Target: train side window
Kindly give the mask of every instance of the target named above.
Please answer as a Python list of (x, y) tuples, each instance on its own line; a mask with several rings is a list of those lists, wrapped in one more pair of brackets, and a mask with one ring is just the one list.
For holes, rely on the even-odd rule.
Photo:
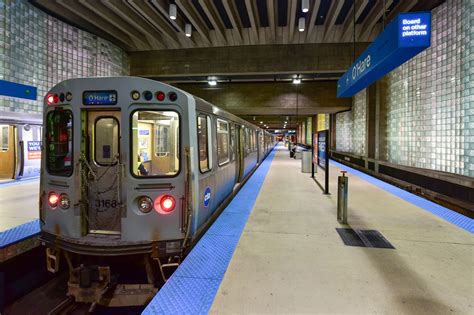
[(177, 112), (173, 111), (143, 110), (138, 110), (132, 113), (132, 132), (131, 139), (133, 162), (130, 163), (132, 170), (132, 174), (136, 177), (172, 177), (177, 175), (180, 170), (180, 162), (179, 158), (180, 154), (180, 118)]
[(250, 144), (249, 129), (247, 128), (245, 128), (244, 133), (244, 155), (245, 157), (249, 155), (250, 148)]
[(9, 147), (9, 126), (7, 125), (1, 125), (0, 128), (0, 150), (4, 151), (8, 151)]
[(210, 140), (210, 130), (211, 132), (210, 123), (210, 117), (206, 115), (198, 115), (197, 128), (198, 145), (199, 155), (199, 163), (200, 171), (203, 173), (211, 170), (211, 158), (209, 154)]
[(68, 176), (72, 175), (73, 169), (72, 152), (73, 142), (72, 131), (73, 125), (72, 112), (68, 110), (57, 109), (48, 113), (46, 119), (46, 168), (50, 174), (60, 176)]
[(233, 161), (235, 160), (235, 154), (236, 150), (235, 141), (235, 125), (233, 124), (231, 124), (230, 129), (230, 150), (231, 154), (230, 156), (230, 160)]
[(229, 123), (226, 121), (219, 119), (217, 119), (217, 148), (218, 162), (219, 166), (223, 165), (229, 162)]
[(96, 120), (94, 129), (95, 133), (94, 138), (94, 158), (96, 162), (100, 165), (104, 166), (111, 165), (115, 165), (118, 159), (120, 138), (119, 135), (119, 123), (117, 119), (113, 117), (101, 117)]

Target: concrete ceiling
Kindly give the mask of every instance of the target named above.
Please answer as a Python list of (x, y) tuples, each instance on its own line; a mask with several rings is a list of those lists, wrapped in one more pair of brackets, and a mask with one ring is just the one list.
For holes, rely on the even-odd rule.
[[(29, 0), (30, 2), (51, 14), (74, 25), (112, 41), (129, 52), (136, 51), (253, 45), (328, 43), (353, 42), (353, 23), (355, 18), (356, 42), (371, 42), (382, 28), (385, 3), (386, 21), (390, 21), (398, 13), (413, 10), (429, 10), (443, 1), (436, 0), (309, 0), (309, 9), (307, 13), (302, 12), (302, 0)], [(169, 7), (172, 2), (177, 5), (177, 20), (169, 19)], [(192, 37), (185, 37), (185, 24), (192, 24)], [(302, 16), (305, 20), (305, 29), (302, 33), (298, 29), (298, 21)]]
[[(272, 129), (281, 129), (288, 120), (287, 128), (296, 128), (297, 122), (307, 116), (319, 113), (331, 113), (351, 109), (351, 98), (336, 99), (336, 81), (349, 67), (353, 61), (393, 18), (400, 12), (430, 10), (445, 0), (310, 0), (308, 13), (302, 13), (302, 0), (28, 0), (34, 5), (61, 20), (109, 40), (128, 52), (130, 61), (130, 74), (154, 79), (170, 83), (219, 106), (256, 124), (262, 121)], [(177, 4), (177, 19), (172, 21), (169, 17), (169, 4)], [(209, 77), (219, 80), (218, 87), (210, 88), (206, 83)], [(185, 24), (192, 24), (192, 37), (185, 36)], [(305, 21), (304, 31), (300, 32), (298, 28), (298, 19), (304, 17)], [(299, 86), (290, 82), (296, 75), (303, 79)]]

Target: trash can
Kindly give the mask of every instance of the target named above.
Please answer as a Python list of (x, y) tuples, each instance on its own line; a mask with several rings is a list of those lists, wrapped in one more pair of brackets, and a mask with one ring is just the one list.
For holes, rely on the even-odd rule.
[(302, 166), (301, 166), (303, 174), (304, 173), (311, 173), (311, 169), (312, 169), (311, 165), (312, 161), (312, 152), (308, 150), (303, 150), (302, 153)]

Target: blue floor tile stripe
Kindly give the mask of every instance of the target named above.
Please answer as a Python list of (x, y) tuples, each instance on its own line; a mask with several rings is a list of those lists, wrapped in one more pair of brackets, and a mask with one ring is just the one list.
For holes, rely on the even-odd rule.
[(350, 167), (335, 161), (331, 160), (330, 163), (377, 186), (396, 196), (421, 208), (453, 224), (471, 233), (474, 233), (474, 220), (468, 217), (435, 203), (423, 198), (397, 187)]
[(275, 153), (275, 148), (255, 172), (202, 238), (167, 282), (148, 305), (142, 314), (207, 314), (211, 307), (220, 284), (223, 278), (244, 228), (274, 157)]
[(40, 224), (38, 219), (37, 219), (30, 222), (23, 224), (2, 232), (0, 232), (0, 250), (8, 246), (38, 234), (40, 233)]

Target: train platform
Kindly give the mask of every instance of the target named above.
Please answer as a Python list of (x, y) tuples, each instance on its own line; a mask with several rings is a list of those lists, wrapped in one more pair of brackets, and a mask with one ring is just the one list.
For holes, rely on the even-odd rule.
[[(301, 161), (289, 158), (288, 150), (279, 145), (263, 163), (170, 279), (145, 309), (144, 314), (169, 313), (349, 313), (470, 314), (474, 311), (472, 302), (473, 246), (473, 220), (375, 179), (335, 162), (330, 165), (330, 195), (324, 195), (308, 173), (301, 173)], [(336, 229), (351, 228), (358, 232), (377, 230), (394, 248), (375, 248), (366, 246), (376, 242), (370, 239), (359, 246), (346, 246)], [(337, 177), (342, 169), (349, 171), (348, 225), (340, 225), (336, 219)], [(320, 172), (316, 175), (322, 182), (324, 173)]]
[(3, 262), (39, 246), (39, 241), (37, 237), (40, 231), (38, 206), (39, 184), (39, 178), (17, 181), (12, 181), (0, 184), (0, 262)]
[(32, 221), (38, 219), (39, 215), (38, 207), (39, 189), (39, 178), (31, 179), (16, 181), (11, 181), (0, 184), (0, 233), (7, 230)]

